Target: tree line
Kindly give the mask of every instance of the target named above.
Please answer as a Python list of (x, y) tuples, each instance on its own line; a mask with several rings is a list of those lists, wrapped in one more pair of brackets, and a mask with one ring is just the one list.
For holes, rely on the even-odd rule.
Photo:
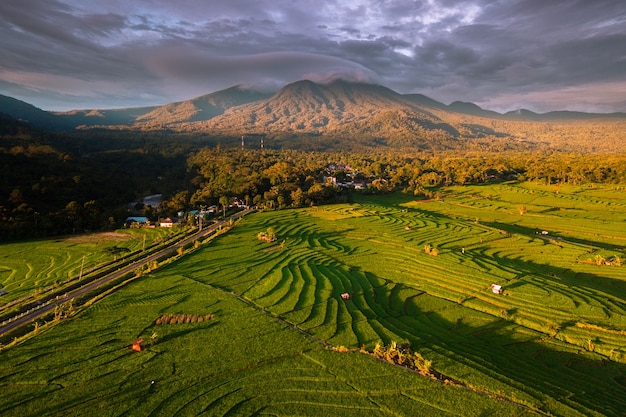
[[(12, 240), (118, 228), (136, 208), (153, 220), (180, 212), (215, 205), (225, 206), (236, 199), (270, 209), (349, 201), (354, 190), (336, 184), (349, 182), (366, 184), (362, 192), (375, 193), (403, 192), (418, 197), (433, 197), (439, 187), (509, 180), (525, 180), (556, 184), (610, 183), (626, 185), (626, 154), (569, 153), (553, 151), (422, 151), (370, 147), (367, 152), (349, 151), (305, 151), (289, 149), (241, 149), (237, 147), (222, 147), (210, 138), (111, 132), (92, 132), (75, 136), (54, 137), (34, 131), (26, 125), (15, 123), (0, 130), (0, 240)], [(163, 193), (164, 199), (158, 207), (134, 207), (130, 204), (148, 194)]]

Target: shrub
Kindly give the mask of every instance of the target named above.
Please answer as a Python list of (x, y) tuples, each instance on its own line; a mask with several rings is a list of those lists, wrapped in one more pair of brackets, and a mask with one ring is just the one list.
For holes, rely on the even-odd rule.
[(430, 244), (426, 244), (424, 248), (424, 252), (432, 256), (438, 256), (439, 252), (439, 250), (431, 245)]
[(432, 361), (424, 359), (420, 353), (416, 352), (412, 352), (410, 346), (406, 344), (399, 346), (393, 340), (389, 346), (385, 346), (379, 343), (377, 343), (372, 353), (375, 357), (418, 371), (421, 375), (433, 377), (432, 368)]
[(191, 323), (202, 322), (206, 320), (210, 320), (214, 318), (214, 314), (208, 314), (203, 316), (187, 314), (180, 314), (176, 315), (168, 314), (164, 314), (155, 321), (155, 325), (176, 324)]
[(273, 242), (277, 240), (277, 235), (275, 229), (274, 229), (270, 227), (265, 231), (259, 232), (257, 235), (257, 239), (260, 240), (268, 242)]

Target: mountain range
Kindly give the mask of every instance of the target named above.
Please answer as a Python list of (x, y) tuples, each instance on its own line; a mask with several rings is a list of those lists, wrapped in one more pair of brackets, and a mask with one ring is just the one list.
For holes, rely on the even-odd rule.
[(626, 121), (626, 113), (601, 114), (561, 111), (540, 114), (523, 109), (503, 114), (481, 108), (475, 104), (457, 101), (447, 105), (420, 94), (400, 94), (384, 86), (338, 80), (325, 84), (303, 80), (287, 85), (273, 94), (260, 92), (236, 86), (192, 99), (159, 106), (119, 109), (92, 109), (63, 112), (48, 112), (8, 96), (0, 96), (0, 112), (12, 118), (28, 122), (41, 129), (59, 131), (106, 129), (134, 131), (158, 131), (202, 133), (234, 138), (246, 135), (256, 135), (283, 140), (306, 137), (313, 138), (357, 139), (369, 143), (378, 143), (395, 146), (422, 146), (435, 142), (439, 148), (457, 147), (459, 141), (484, 138), (519, 138), (519, 122), (557, 123), (608, 121)]

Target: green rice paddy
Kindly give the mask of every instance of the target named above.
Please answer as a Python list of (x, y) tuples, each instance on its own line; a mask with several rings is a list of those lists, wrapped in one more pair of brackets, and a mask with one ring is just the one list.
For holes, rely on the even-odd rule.
[(113, 247), (126, 248), (129, 252), (138, 251), (159, 241), (174, 233), (171, 229), (123, 229), (115, 232), (72, 236), (55, 239), (5, 244), (0, 245), (0, 289), (7, 292), (0, 300), (0, 305), (43, 291), (47, 288), (78, 276), (82, 267), (84, 275), (94, 268), (115, 260), (113, 256), (104, 249)]
[[(626, 407), (626, 266), (617, 266), (626, 256), (626, 190), (615, 188), (561, 187), (511, 183), (493, 185), (445, 188), (440, 201), (418, 201), (402, 195), (357, 197), (355, 203), (258, 213), (245, 219), (227, 234), (169, 266), (128, 285), (69, 320), (0, 353), (0, 414), (15, 415), (317, 415), (520, 415), (532, 412), (550, 415), (622, 415)], [(445, 385), (357, 352), (394, 341), (409, 344), (441, 373), (472, 388)], [(154, 320), (165, 314), (216, 315), (212, 321), (158, 326)], [(256, 234), (270, 227), (277, 231), (278, 241), (271, 243), (259, 241)], [(129, 345), (140, 337), (146, 342), (142, 352), (133, 352)], [(346, 353), (330, 350), (317, 341), (353, 350)], [(489, 289), (492, 283), (504, 286), (500, 296)], [(437, 257), (425, 252), (425, 245), (438, 249)]]

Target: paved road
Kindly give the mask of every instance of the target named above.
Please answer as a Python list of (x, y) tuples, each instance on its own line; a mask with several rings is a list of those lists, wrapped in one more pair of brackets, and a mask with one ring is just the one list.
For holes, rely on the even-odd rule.
[(49, 301), (46, 305), (36, 309), (30, 310), (7, 324), (0, 327), (0, 336), (10, 332), (20, 327), (28, 324), (37, 318), (50, 313), (55, 309), (57, 305), (64, 303), (74, 298), (79, 297), (92, 291), (122, 276), (173, 252), (198, 239), (214, 233), (218, 227), (231, 218), (237, 218), (245, 215), (253, 211), (251, 208), (231, 216), (226, 220), (212, 225), (172, 245), (141, 260), (135, 262), (105, 276), (90, 282), (81, 287), (69, 292), (65, 295)]

